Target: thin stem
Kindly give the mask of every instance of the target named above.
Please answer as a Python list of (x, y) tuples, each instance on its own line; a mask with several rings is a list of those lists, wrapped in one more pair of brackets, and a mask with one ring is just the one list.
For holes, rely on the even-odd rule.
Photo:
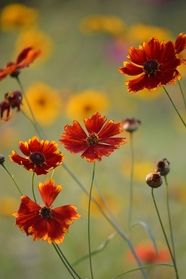
[(129, 207), (128, 224), (128, 228), (130, 231), (132, 217), (133, 201), (133, 182), (134, 166), (134, 156), (133, 139), (133, 132), (131, 132), (130, 135), (130, 141), (131, 157), (131, 165), (130, 182), (130, 190)]
[(166, 199), (167, 207), (168, 217), (170, 232), (171, 241), (172, 245), (172, 250), (173, 252), (175, 267), (177, 271), (177, 269), (176, 256), (174, 242), (173, 236), (173, 232), (171, 218), (170, 213), (169, 198), (169, 194), (167, 176), (164, 176), (165, 180), (166, 188)]
[(33, 120), (34, 121), (31, 121), (37, 133), (40, 138), (43, 138), (43, 136), (41, 132), (43, 132), (40, 128), (36, 120), (33, 112), (29, 102), (26, 95), (24, 91), (24, 89), (20, 80), (19, 77), (16, 77), (16, 79), (20, 87), (20, 88), (25, 100), (28, 107)]
[(153, 187), (151, 192), (152, 196), (152, 197), (156, 211), (156, 212), (158, 216), (159, 221), (162, 229), (165, 240), (169, 251), (170, 255), (171, 256), (175, 271), (176, 275), (176, 278), (179, 279), (179, 276), (178, 275), (176, 266), (175, 261), (170, 245), (165, 231), (162, 220), (161, 219), (160, 215), (155, 199), (153, 191), (154, 189)]
[(186, 127), (186, 124), (178, 111), (176, 107), (169, 94), (165, 87), (163, 85), (163, 88), (166, 93), (168, 97), (176, 112), (184, 126)]
[(10, 174), (10, 173), (3, 163), (1, 164), (2, 166), (6, 171), (11, 178), (15, 185), (21, 196), (23, 196), (22, 192), (21, 191), (14, 178), (13, 179), (13, 175)]
[(60, 245), (58, 245), (54, 243), (53, 242), (53, 246), (55, 246), (55, 247), (58, 251), (61, 256), (65, 262), (71, 270), (77, 277), (77, 278), (81, 279), (81, 278), (74, 269), (65, 256), (59, 246)]
[(35, 191), (34, 188), (34, 181), (35, 173), (33, 173), (32, 178), (32, 192), (35, 203), (36, 201)]
[(89, 257), (89, 262), (91, 277), (92, 279), (94, 278), (93, 273), (92, 263), (91, 250), (91, 237), (90, 228), (91, 212), (91, 201), (92, 193), (93, 185), (95, 174), (95, 161), (93, 164), (93, 168), (92, 177), (90, 189), (89, 195), (88, 206), (88, 241)]
[(70, 269), (68, 265), (65, 261), (63, 257), (59, 251), (56, 244), (52, 242), (52, 244), (59, 257), (68, 271), (71, 275), (72, 277), (72, 278), (76, 279), (76, 278)]
[[(118, 233), (127, 243), (136, 261), (140, 268), (142, 265), (140, 261), (132, 243), (125, 232), (123, 230), (118, 223), (116, 224), (113, 223), (113, 222), (107, 215), (96, 200), (92, 197), (92, 201), (98, 208), (100, 212), (111, 226), (115, 229)], [(86, 189), (74, 174), (68, 167), (67, 165), (63, 163), (62, 165), (69, 174), (75, 181), (77, 184), (87, 196), (89, 196), (89, 192)], [(146, 269), (141, 269), (142, 274), (145, 279), (148, 279), (148, 276), (145, 270)]]
[(185, 110), (186, 108), (186, 100), (182, 89), (181, 84), (179, 80), (177, 80), (178, 82), (179, 87), (181, 92), (184, 104)]

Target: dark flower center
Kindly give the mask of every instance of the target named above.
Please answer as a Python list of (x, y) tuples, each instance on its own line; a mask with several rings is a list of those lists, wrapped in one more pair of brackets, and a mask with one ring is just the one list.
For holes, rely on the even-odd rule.
[(99, 139), (96, 133), (94, 133), (90, 134), (87, 138), (86, 141), (89, 146), (96, 145), (98, 143)]
[(35, 165), (38, 166), (42, 166), (44, 164), (45, 160), (45, 159), (44, 155), (40, 152), (35, 152), (31, 153), (29, 157), (31, 162)]
[(147, 77), (152, 76), (156, 76), (156, 75), (159, 70), (159, 64), (156, 60), (153, 59), (145, 61), (143, 66), (144, 72), (149, 76)]
[(52, 217), (52, 212), (51, 208), (45, 206), (41, 208), (39, 212), (39, 214), (40, 214), (42, 218), (48, 219)]

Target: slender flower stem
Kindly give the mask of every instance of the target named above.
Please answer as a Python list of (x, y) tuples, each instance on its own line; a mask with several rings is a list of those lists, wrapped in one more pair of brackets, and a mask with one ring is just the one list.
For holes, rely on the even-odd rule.
[(130, 182), (130, 190), (129, 207), (128, 224), (128, 228), (130, 232), (130, 230), (132, 217), (133, 201), (133, 182), (134, 166), (134, 156), (133, 139), (133, 132), (131, 132), (130, 135), (130, 141), (131, 157), (131, 165)]
[(68, 265), (59, 251), (56, 244), (54, 243), (52, 243), (53, 246), (59, 257), (63, 263), (64, 265), (67, 269), (70, 274), (71, 274), (72, 278), (76, 279), (76, 277), (71, 270)]
[(37, 133), (40, 138), (43, 138), (43, 134), (41, 133), (43, 133), (42, 128), (41, 130), (36, 120), (33, 112), (29, 102), (26, 95), (24, 91), (24, 89), (20, 80), (18, 76), (16, 79), (20, 87), (22, 93), (29, 109), (30, 113), (32, 117), (33, 121), (31, 121)]
[(36, 201), (35, 191), (34, 188), (34, 181), (35, 173), (33, 173), (32, 178), (32, 192), (35, 203)]
[[(131, 241), (127, 235), (123, 230), (118, 223), (114, 223), (107, 215), (96, 200), (92, 197), (92, 199), (91, 199), (98, 208), (100, 212), (111, 226), (115, 229), (118, 233), (127, 243), (139, 267), (142, 267), (142, 265), (138, 256)], [(74, 180), (77, 184), (83, 191), (87, 196), (89, 196), (89, 192), (86, 189), (74, 174), (68, 167), (67, 165), (63, 163), (62, 165), (69, 174)], [(146, 269), (141, 269), (141, 272), (144, 278), (147, 279), (148, 279), (148, 276), (145, 270)]]
[(92, 192), (94, 180), (95, 174), (95, 161), (93, 164), (93, 168), (92, 177), (90, 189), (89, 195), (88, 208), (88, 241), (89, 257), (89, 261), (90, 269), (91, 277), (92, 279), (94, 278), (93, 273), (92, 263), (91, 250), (91, 237), (90, 228), (91, 212), (91, 202)]
[[(62, 260), (69, 272), (70, 272), (69, 269), (71, 269), (71, 273), (72, 272), (78, 277), (77, 278), (81, 279), (81, 278), (74, 269), (65, 256), (59, 246), (58, 244), (57, 246), (57, 244), (53, 242), (54, 243), (52, 243), (61, 260)], [(76, 277), (72, 277), (75, 278), (76, 278)]]
[(177, 80), (178, 82), (179, 87), (181, 92), (184, 104), (185, 110), (186, 108), (186, 100), (182, 89), (181, 84), (179, 80)]
[(152, 197), (156, 211), (163, 233), (168, 249), (173, 263), (176, 276), (177, 279), (179, 279), (179, 278), (176, 265), (175, 261), (170, 245), (165, 231), (162, 220), (161, 219), (160, 215), (155, 199), (153, 191), (154, 189), (153, 187), (151, 192), (152, 196)]
[(176, 107), (169, 94), (165, 87), (163, 85), (164, 90), (166, 93), (168, 97), (176, 112), (184, 126), (186, 127), (186, 124), (180, 114)]
[(6, 171), (13, 181), (15, 185), (21, 196), (23, 196), (22, 192), (21, 191), (14, 178), (13, 175), (10, 174), (10, 173), (3, 163), (1, 164), (2, 166)]
[[(166, 199), (167, 207), (168, 217), (170, 232), (171, 241), (173, 254), (174, 258), (174, 262), (176, 270), (177, 270), (176, 256), (174, 243), (173, 232), (171, 218), (170, 213), (169, 198), (169, 194), (167, 176), (164, 176), (166, 187)], [(178, 271), (177, 272), (178, 274)]]

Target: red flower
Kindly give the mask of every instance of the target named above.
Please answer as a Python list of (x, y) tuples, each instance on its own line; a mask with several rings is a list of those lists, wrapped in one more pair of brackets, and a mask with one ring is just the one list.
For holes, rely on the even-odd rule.
[(118, 137), (114, 137), (122, 132), (122, 124), (120, 123), (114, 124), (114, 120), (110, 120), (106, 123), (107, 117), (101, 117), (100, 113), (96, 113), (90, 118), (85, 118), (84, 121), (85, 126), (88, 132), (88, 136), (77, 121), (73, 121), (73, 126), (67, 125), (65, 127), (65, 133), (61, 134), (62, 139), (59, 140), (62, 145), (68, 150), (72, 153), (78, 153), (82, 152), (81, 158), (86, 158), (88, 162), (93, 162), (96, 160), (101, 161), (102, 156), (109, 156), (114, 150), (118, 148), (120, 144), (124, 144), (124, 138)]
[(73, 223), (72, 220), (76, 220), (81, 216), (76, 211), (76, 207), (72, 205), (67, 205), (53, 208), (52, 204), (62, 189), (61, 185), (56, 186), (53, 179), (47, 179), (44, 184), (40, 183), (38, 186), (41, 197), (44, 203), (44, 206), (42, 206), (33, 201), (27, 196), (21, 196), (21, 203), (18, 211), (13, 214), (16, 218), (15, 226), (19, 226), (20, 230), (28, 235), (32, 235), (34, 241), (40, 239), (44, 240), (51, 244), (53, 241), (57, 244), (63, 242), (65, 233), (68, 233), (69, 226)]
[(149, 42), (145, 42), (137, 49), (132, 46), (129, 50), (129, 54), (127, 57), (129, 60), (129, 62), (124, 62), (124, 67), (121, 67), (118, 69), (120, 73), (125, 74), (132, 76), (137, 76), (136, 78), (125, 82), (128, 87), (129, 92), (134, 93), (145, 88), (150, 90), (155, 89), (159, 86), (162, 86), (168, 84), (174, 84), (176, 79), (181, 79), (181, 76), (177, 70), (177, 67), (183, 62), (177, 55), (185, 46), (185, 36), (178, 36), (175, 45), (172, 41), (164, 42), (159, 42), (157, 38), (152, 38)]
[[(166, 249), (160, 249), (158, 253), (158, 255), (154, 248), (152, 245), (148, 244), (141, 244), (135, 248), (136, 252), (136, 253), (138, 257), (143, 264), (151, 264), (155, 263), (166, 262), (170, 260), (170, 255), (168, 250)], [(129, 260), (134, 261), (135, 261), (134, 257), (130, 251), (128, 255)]]
[(23, 50), (18, 56), (16, 62), (8, 62), (5, 67), (4, 69), (0, 69), (0, 81), (8, 75), (10, 75), (13, 77), (17, 77), (19, 74), (20, 69), (27, 67), (41, 54), (41, 52), (40, 50), (36, 51), (34, 51), (32, 47), (30, 47), (23, 49)]
[(39, 141), (37, 137), (35, 136), (27, 142), (24, 142), (20, 141), (19, 146), (20, 151), (26, 156), (26, 158), (21, 156), (14, 151), (12, 151), (12, 155), (10, 157), (11, 161), (12, 161), (20, 165), (21, 165), (28, 170), (33, 172), (39, 175), (43, 174), (47, 174), (49, 170), (51, 170), (55, 168), (61, 164), (64, 158), (64, 155), (60, 153), (60, 151), (56, 142), (54, 141), (49, 142), (48, 140), (43, 140)]
[(10, 115), (12, 108), (17, 108), (17, 111), (20, 111), (20, 106), (22, 102), (22, 93), (19, 91), (15, 91), (13, 92), (7, 93), (6, 92), (4, 101), (0, 103), (0, 116), (3, 121), (6, 121), (10, 119), (11, 115)]

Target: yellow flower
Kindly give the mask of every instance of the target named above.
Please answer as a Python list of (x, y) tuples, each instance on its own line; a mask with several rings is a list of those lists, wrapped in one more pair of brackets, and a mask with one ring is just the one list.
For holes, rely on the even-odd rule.
[[(45, 126), (49, 126), (53, 124), (61, 112), (62, 102), (60, 94), (55, 90), (47, 85), (39, 82), (34, 84), (26, 90), (26, 95), (33, 112), (36, 119), (41, 125)], [(28, 107), (24, 99), (23, 100), (23, 108), (26, 114), (28, 114), (31, 118)]]
[(46, 59), (50, 55), (53, 45), (52, 41), (51, 40), (47, 35), (40, 30), (36, 28), (32, 28), (25, 31), (21, 32), (16, 42), (16, 46), (15, 55), (17, 55), (23, 49), (30, 46), (33, 47), (34, 50), (36, 50), (40, 49), (42, 53), (42, 54), (39, 60), (40, 62), (42, 59)]
[(85, 117), (89, 117), (95, 113), (98, 112), (102, 114), (104, 114), (108, 108), (109, 106), (109, 102), (107, 97), (103, 92), (95, 90), (86, 90), (79, 93), (70, 97), (66, 107), (67, 116), (71, 118), (72, 119), (76, 119), (81, 120), (85, 118)]
[(38, 12), (35, 9), (27, 7), (26, 5), (15, 3), (16, 4), (11, 4), (4, 7), (0, 16), (0, 24), (3, 31), (8, 31), (14, 29), (20, 29), (31, 26), (36, 20), (38, 16)]
[(94, 15), (86, 17), (80, 22), (80, 30), (85, 33), (102, 32), (106, 32), (115, 36), (116, 36), (120, 35), (124, 33), (126, 29), (125, 24), (119, 17), (113, 15), (103, 16), (105, 15), (101, 15), (97, 14), (99, 15)]
[(131, 26), (128, 31), (128, 36), (129, 41), (133, 42), (137, 42), (140, 43), (144, 41), (148, 41), (153, 37), (157, 37), (160, 41), (163, 40), (167, 41), (168, 40), (173, 40), (174, 42), (174, 39), (171, 33), (167, 30), (163, 28), (155, 26), (142, 24), (140, 23), (136, 23)]
[(18, 206), (18, 202), (15, 198), (11, 197), (1, 197), (0, 200), (1, 207), (0, 208), (0, 215), (3, 216), (9, 216), (11, 217), (13, 212), (15, 212), (15, 210), (16, 210)]

